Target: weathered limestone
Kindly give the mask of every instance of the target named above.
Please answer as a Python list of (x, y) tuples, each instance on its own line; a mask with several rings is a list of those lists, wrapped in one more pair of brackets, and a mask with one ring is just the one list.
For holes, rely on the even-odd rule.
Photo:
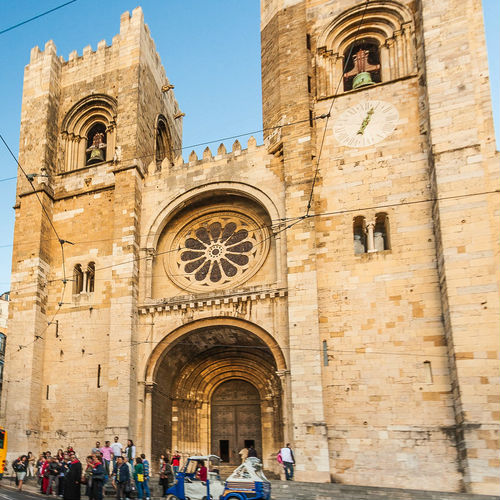
[[(253, 139), (189, 154), (186, 163), (180, 155), (183, 117), (139, 9), (121, 16), (120, 32), (109, 47), (104, 41), (62, 61), (51, 41), (43, 51), (33, 48), (24, 83), (20, 162), (43, 176), (35, 183), (45, 214), (26, 179), (18, 178), (9, 335), (0, 420), (9, 430), (9, 457), (28, 450), (51, 449), (71, 443), (83, 456), (97, 438), (131, 438), (153, 460), (167, 449), (190, 453), (226, 453), (225, 461), (234, 462), (245, 440), (254, 440), (266, 468), (280, 472), (274, 455), (284, 442), (291, 442), (297, 458), (296, 479), (496, 494), (499, 486), (498, 435), (499, 416), (498, 337), (498, 159), (494, 149), (480, 0), (412, 1), (344, 1), (262, 0), (262, 58), (264, 146)], [(354, 43), (361, 18), (360, 36), (380, 44), (379, 60), (382, 82), (345, 92), (341, 78), (346, 50)], [(88, 142), (94, 125), (104, 126), (106, 160), (87, 165)], [(95, 266), (94, 289), (73, 287), (73, 268)], [(342, 143), (334, 133), (337, 118), (347, 112), (357, 121)], [(379, 122), (374, 103), (383, 101), (396, 109), (395, 125)], [(230, 388), (254, 386), (243, 400)], [(64, 241), (64, 259), (48, 219)], [(357, 141), (367, 130), (375, 140)], [(367, 105), (361, 118), (354, 111)]]

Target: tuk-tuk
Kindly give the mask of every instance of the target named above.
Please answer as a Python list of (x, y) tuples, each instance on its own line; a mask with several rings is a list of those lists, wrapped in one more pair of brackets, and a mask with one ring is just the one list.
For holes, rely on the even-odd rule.
[(271, 485), (263, 473), (261, 461), (257, 458), (253, 457), (248, 457), (246, 461), (237, 468), (228, 478), (225, 482), (223, 491), (219, 500), (254, 500), (259, 499), (266, 500), (270, 500), (271, 492)]
[[(212, 499), (219, 500), (223, 490), (224, 486), (220, 478), (219, 472), (220, 458), (215, 455), (205, 455), (203, 456), (193, 456), (189, 457), (182, 471), (177, 472), (175, 477), (176, 481), (174, 485), (167, 489), (167, 500), (207, 500)], [(201, 462), (207, 469), (207, 481), (201, 481), (197, 476)]]

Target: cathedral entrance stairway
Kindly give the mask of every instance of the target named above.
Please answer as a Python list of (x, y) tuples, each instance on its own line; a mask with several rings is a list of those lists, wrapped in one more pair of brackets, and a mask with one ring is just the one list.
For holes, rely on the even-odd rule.
[(313, 483), (289, 481), (276, 481), (272, 480), (272, 499), (275, 500), (500, 500), (500, 496), (479, 495), (460, 493), (454, 493), (406, 489), (348, 485), (333, 483)]
[[(500, 496), (479, 495), (462, 493), (455, 493), (397, 488), (389, 488), (366, 486), (347, 485), (332, 483), (314, 483), (272, 480), (272, 500), (500, 500)], [(23, 490), (27, 493), (39, 493), (40, 489), (35, 479), (30, 478), (25, 482)], [(150, 482), (152, 499), (161, 499), (161, 491), (157, 478), (153, 477)], [(5, 477), (0, 483), (0, 489), (16, 489), (14, 477)], [(108, 484), (104, 490), (105, 498), (116, 498), (116, 491)], [(85, 488), (82, 484), (82, 500), (85, 496)], [(135, 499), (135, 493), (130, 496)]]

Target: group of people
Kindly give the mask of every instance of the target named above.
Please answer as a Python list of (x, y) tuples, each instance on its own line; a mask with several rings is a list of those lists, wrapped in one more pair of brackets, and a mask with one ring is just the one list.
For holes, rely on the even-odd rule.
[[(136, 448), (132, 440), (128, 440), (126, 448), (119, 441), (119, 437), (115, 436), (113, 444), (106, 440), (104, 447), (98, 441), (87, 457), (83, 466), (72, 447), (68, 446), (66, 450), (59, 449), (56, 455), (52, 455), (50, 451), (43, 452), (36, 461), (31, 452), (16, 459), (13, 463), (18, 489), (22, 490), (24, 481), (27, 475), (37, 477), (39, 482), (41, 494), (58, 496), (67, 500), (80, 500), (81, 484), (85, 485), (85, 492), (90, 500), (102, 500), (104, 486), (110, 479), (112, 485), (116, 490), (118, 500), (129, 499), (132, 491), (136, 490), (138, 499), (150, 500), (151, 495), (149, 486), (150, 474), (150, 465), (144, 454), (136, 456)], [(175, 473), (179, 468), (181, 456), (176, 452), (170, 460), (165, 454), (160, 460), (160, 483), (162, 485), (164, 496), (169, 486), (173, 483)]]

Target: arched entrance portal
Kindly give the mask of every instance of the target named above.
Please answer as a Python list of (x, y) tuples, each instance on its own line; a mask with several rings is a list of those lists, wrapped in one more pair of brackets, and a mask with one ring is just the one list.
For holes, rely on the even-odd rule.
[(261, 433), (261, 406), (260, 396), (256, 388), (251, 384), (243, 380), (230, 380), (219, 385), (212, 395), (211, 402), (211, 449), (212, 453), (219, 455), (223, 462), (236, 465), (239, 461), (239, 451), (244, 447), (254, 446), (259, 456), (262, 456)]
[(231, 318), (216, 318), (185, 325), (170, 334), (157, 346), (150, 359), (148, 378), (151, 389), (151, 452), (154, 459), (166, 450), (177, 450), (184, 454), (198, 454), (215, 453), (222, 456), (226, 463), (237, 463), (239, 450), (245, 445), (254, 444), (265, 465), (275, 462), (273, 455), (281, 444), (283, 432), (282, 411), (282, 385), (276, 371), (285, 369), (284, 359), (276, 341), (268, 334), (254, 325)]

